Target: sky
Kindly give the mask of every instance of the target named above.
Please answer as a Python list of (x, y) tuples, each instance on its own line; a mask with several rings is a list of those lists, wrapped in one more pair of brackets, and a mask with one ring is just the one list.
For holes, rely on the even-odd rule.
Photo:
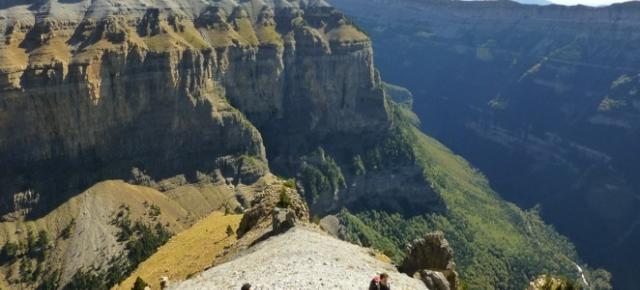
[(567, 5), (577, 5), (579, 4), (591, 6), (600, 6), (612, 4), (615, 3), (626, 2), (629, 0), (548, 0), (556, 4)]

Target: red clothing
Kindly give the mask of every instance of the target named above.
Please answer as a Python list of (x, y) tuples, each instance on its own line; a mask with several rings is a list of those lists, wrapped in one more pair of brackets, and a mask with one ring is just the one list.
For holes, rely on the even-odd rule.
[(383, 285), (379, 276), (375, 276), (372, 280), (370, 284), (369, 290), (390, 290), (390, 287), (387, 285)]

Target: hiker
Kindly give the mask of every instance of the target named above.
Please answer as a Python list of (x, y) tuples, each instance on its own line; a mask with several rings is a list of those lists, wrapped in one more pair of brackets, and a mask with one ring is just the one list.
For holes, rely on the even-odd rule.
[(251, 284), (247, 283), (246, 282), (243, 286), (242, 284), (241, 290), (250, 290), (252, 289)]
[(375, 276), (372, 280), (369, 287), (369, 290), (390, 290), (389, 276), (385, 273), (383, 273), (378, 276)]

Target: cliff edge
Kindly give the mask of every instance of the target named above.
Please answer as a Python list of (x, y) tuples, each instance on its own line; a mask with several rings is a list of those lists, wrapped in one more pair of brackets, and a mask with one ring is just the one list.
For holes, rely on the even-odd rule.
[(394, 289), (410, 289), (414, 290), (427, 289), (421, 281), (400, 273), (392, 265), (377, 258), (372, 251), (334, 238), (326, 234), (305, 226), (296, 226), (285, 233), (271, 238), (250, 249), (248, 253), (234, 260), (211, 269), (191, 279), (175, 285), (171, 289), (239, 289), (243, 283), (251, 283), (257, 289), (359, 289), (366, 288), (371, 279), (377, 274), (384, 272), (389, 274)]

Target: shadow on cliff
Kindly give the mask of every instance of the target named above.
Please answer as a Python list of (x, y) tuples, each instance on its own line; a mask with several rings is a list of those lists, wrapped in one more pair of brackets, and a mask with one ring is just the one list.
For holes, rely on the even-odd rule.
[[(47, 0), (3, 0), (1, 1), (0, 2), (0, 9), (4, 9), (11, 8), (17, 6), (29, 5), (29, 9), (33, 10), (37, 10), (39, 7), (47, 2)], [(73, 4), (82, 2), (85, 0), (59, 0), (56, 2), (63, 4)]]
[(198, 183), (198, 173), (210, 173), (217, 169), (215, 157), (220, 155), (219, 151), (203, 150), (184, 151), (167, 158), (161, 156), (162, 152), (153, 152), (147, 157), (131, 157), (130, 159), (106, 160), (99, 158), (97, 152), (84, 152), (81, 160), (72, 162), (64, 158), (53, 159), (32, 164), (27, 167), (14, 169), (11, 173), (3, 171), (0, 181), (3, 185), (3, 193), (33, 193), (33, 196), (20, 195), (16, 197), (9, 194), (3, 195), (4, 199), (0, 204), (0, 217), (17, 209), (25, 209), (27, 220), (34, 220), (44, 216), (77, 195), (87, 190), (97, 183), (105, 180), (120, 179), (136, 184), (133, 168), (140, 170), (153, 181), (158, 181), (179, 175), (183, 175), (188, 183)]
[[(194, 105), (186, 98), (179, 98), (178, 104), (167, 106), (163, 103), (152, 105), (152, 107), (121, 127), (113, 128), (107, 133), (97, 135), (100, 140), (92, 148), (82, 148), (77, 152), (71, 153), (66, 150), (61, 137), (43, 145), (34, 144), (15, 149), (14, 154), (6, 154), (0, 157), (0, 183), (2, 187), (0, 197), (0, 216), (19, 211), (24, 212), (29, 220), (39, 219), (70, 199), (101, 181), (113, 179), (134, 180), (133, 168), (141, 172), (151, 181), (157, 181), (181, 175), (189, 182), (197, 182), (199, 173), (212, 174), (214, 170), (220, 169), (223, 175), (236, 177), (233, 167), (238, 165), (220, 164), (219, 157), (248, 155), (260, 157), (260, 140), (250, 134), (252, 129), (238, 120), (236, 115), (227, 116), (222, 123), (212, 117), (213, 107), (210, 102), (199, 102)], [(40, 160), (24, 159), (34, 150), (44, 150), (57, 157)], [(175, 125), (175, 123), (187, 124), (187, 128)]]
[[(36, 10), (45, 3), (48, 1), (46, 0), (3, 0), (1, 1), (0, 2), (0, 9), (6, 9), (11, 8), (17, 6), (21, 6), (28, 5), (30, 10)], [(60, 0), (57, 2), (64, 3), (77, 3), (82, 1), (84, 0)]]

